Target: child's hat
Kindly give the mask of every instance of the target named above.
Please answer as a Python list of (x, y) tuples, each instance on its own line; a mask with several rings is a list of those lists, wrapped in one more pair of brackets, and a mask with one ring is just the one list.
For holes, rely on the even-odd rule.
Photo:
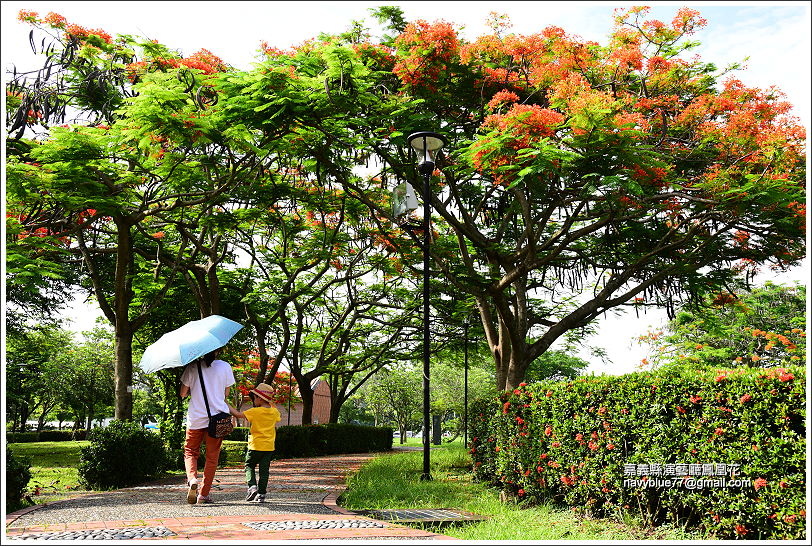
[(274, 388), (269, 385), (264, 383), (261, 383), (249, 392), (255, 395), (270, 403), (273, 403)]

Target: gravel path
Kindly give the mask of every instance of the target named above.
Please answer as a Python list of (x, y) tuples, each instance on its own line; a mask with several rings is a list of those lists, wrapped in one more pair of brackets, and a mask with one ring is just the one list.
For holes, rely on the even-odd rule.
[(300, 460), (293, 459), (273, 461), (265, 503), (246, 502), (243, 470), (239, 468), (218, 469), (215, 484), (210, 493), (215, 503), (208, 505), (191, 505), (186, 502), (185, 478), (181, 476), (135, 487), (90, 494), (41, 506), (37, 509), (22, 515), (13, 522), (13, 527), (28, 527), (40, 525), (96, 521), (111, 521), (168, 518), (250, 515), (264, 516), (286, 514), (336, 514), (333, 510), (323, 505), (322, 500), (343, 483), (347, 472), (361, 461), (368, 459), (370, 455), (334, 456), (329, 461), (317, 458)]

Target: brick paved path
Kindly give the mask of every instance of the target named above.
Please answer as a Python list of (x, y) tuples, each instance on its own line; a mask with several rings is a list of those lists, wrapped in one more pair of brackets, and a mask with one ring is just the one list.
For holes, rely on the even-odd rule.
[(238, 467), (218, 469), (212, 493), (214, 504), (197, 506), (186, 504), (185, 478), (180, 476), (109, 492), (96, 492), (25, 509), (6, 516), (5, 538), (15, 540), (60, 539), (65, 540), (115, 539), (173, 540), (258, 540), (353, 539), (385, 540), (394, 539), (452, 539), (445, 536), (369, 518), (347, 511), (336, 505), (336, 499), (345, 486), (345, 478), (376, 454), (352, 454), (312, 458), (277, 460), (272, 463), (266, 503), (246, 503), (243, 470)]

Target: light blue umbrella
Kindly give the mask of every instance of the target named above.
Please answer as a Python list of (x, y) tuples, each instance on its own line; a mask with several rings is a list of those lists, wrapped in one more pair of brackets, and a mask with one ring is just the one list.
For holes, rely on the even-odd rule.
[(167, 333), (145, 350), (139, 364), (144, 372), (153, 372), (163, 369), (182, 366), (212, 351), (225, 345), (243, 326), (236, 322), (218, 315), (211, 315), (200, 320), (192, 321), (177, 329)]

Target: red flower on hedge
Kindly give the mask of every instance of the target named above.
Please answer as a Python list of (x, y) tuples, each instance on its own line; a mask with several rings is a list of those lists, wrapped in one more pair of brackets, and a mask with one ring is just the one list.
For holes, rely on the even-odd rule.
[(589, 449), (594, 451), (598, 449), (598, 445), (595, 442), (591, 441), (588, 444)]
[(702, 397), (697, 395), (691, 395), (689, 398), (690, 402), (696, 404), (700, 403), (702, 399)]
[(609, 450), (613, 450), (615, 448), (614, 444), (610, 443), (605, 447)]
[(742, 536), (746, 535), (749, 531), (745, 525), (741, 524), (737, 524), (735, 527), (735, 530), (738, 535)]
[(721, 436), (725, 432), (723, 428), (717, 427), (714, 432), (714, 435)]
[(766, 487), (768, 483), (766, 479), (762, 478), (757, 478), (754, 482), (753, 484), (756, 491), (762, 487)]
[(784, 516), (783, 521), (789, 524), (794, 524), (797, 517), (795, 514), (788, 514)]
[(750, 394), (746, 394), (740, 397), (740, 403), (744, 404), (752, 399), (752, 397)]
[(779, 380), (783, 382), (785, 382), (793, 380), (794, 378), (793, 374), (789, 373), (781, 373), (780, 377), (779, 375)]
[(521, 496), (523, 496), (525, 493), (524, 489), (519, 489), (518, 491), (518, 495)]
[(686, 413), (686, 410), (682, 407), (678, 405), (676, 408), (679, 413), (684, 414)]
[(552, 430), (551, 426), (548, 425), (545, 429), (544, 432), (545, 435), (549, 437), (552, 435)]
[(556, 441), (551, 444), (551, 446), (555, 448), (560, 447), (561, 443)]

